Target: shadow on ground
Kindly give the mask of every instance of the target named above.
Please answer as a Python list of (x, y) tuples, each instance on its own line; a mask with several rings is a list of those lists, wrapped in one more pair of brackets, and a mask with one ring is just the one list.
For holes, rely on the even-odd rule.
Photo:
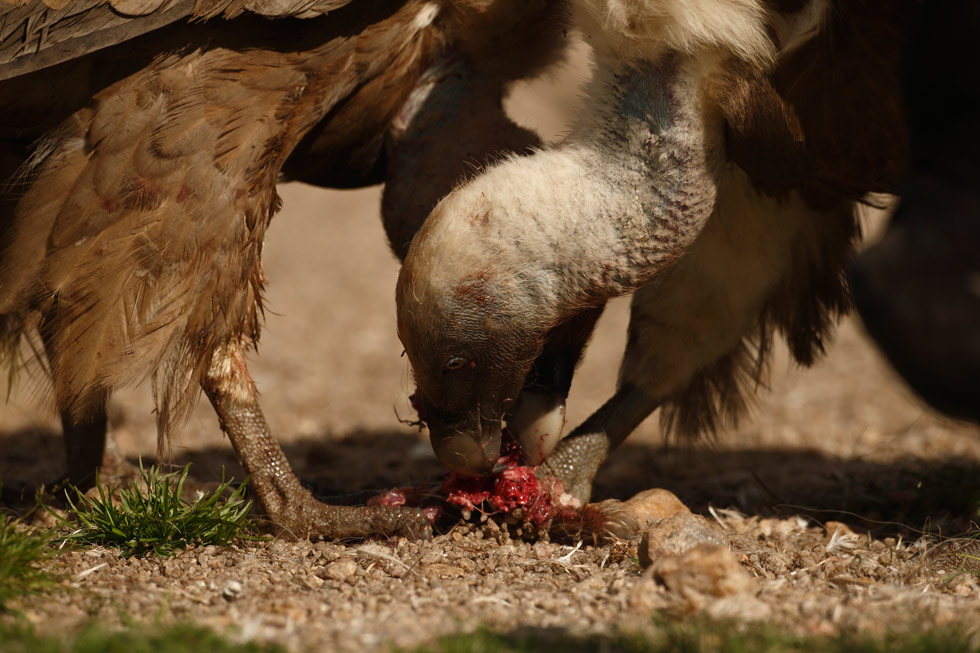
[[(675, 492), (693, 511), (706, 513), (710, 507), (733, 508), (750, 515), (785, 517), (795, 514), (806, 515), (821, 523), (831, 520), (843, 521), (859, 532), (869, 532), (879, 537), (900, 534), (907, 536), (923, 531), (952, 535), (974, 530), (980, 496), (980, 462), (950, 459), (928, 460), (908, 458), (885, 462), (834, 457), (810, 449), (718, 449), (700, 445), (674, 447), (627, 443), (609, 459), (596, 480), (594, 499), (613, 498), (624, 499), (649, 487), (663, 487)], [(445, 471), (433, 457), (423, 436), (400, 432), (354, 432), (342, 438), (304, 438), (283, 446), (298, 475), (321, 497), (363, 497), (364, 492), (435, 480)], [(32, 504), (36, 487), (57, 478), (62, 471), (63, 457), (60, 434), (46, 428), (0, 432), (0, 480), (4, 481), (3, 504), (10, 509)], [(223, 471), (237, 480), (245, 476), (230, 446), (173, 451), (175, 465), (192, 464), (191, 479), (204, 486), (216, 483)]]

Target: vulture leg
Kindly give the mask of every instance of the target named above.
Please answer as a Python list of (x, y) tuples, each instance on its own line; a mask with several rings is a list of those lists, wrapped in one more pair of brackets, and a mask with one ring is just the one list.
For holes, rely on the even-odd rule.
[(251, 477), (251, 487), (270, 520), (284, 531), (298, 538), (321, 536), (333, 538), (364, 537), (376, 534), (403, 535), (413, 537), (429, 537), (431, 525), (419, 509), (382, 506), (330, 506), (317, 501), (308, 490), (301, 485), (278, 443), (272, 435), (258, 402), (258, 393), (247, 369), (243, 354), (239, 346), (226, 346), (215, 353), (203, 384), (204, 389), (218, 415), (221, 427), (228, 436), (246, 471)]
[(73, 417), (67, 412), (63, 412), (61, 418), (67, 462), (67, 478), (72, 485), (84, 491), (94, 487), (97, 472), (101, 483), (115, 486), (137, 477), (138, 471), (121, 453), (114, 441), (104, 402), (87, 417), (79, 419)]
[(94, 485), (96, 471), (101, 469), (106, 445), (108, 421), (104, 407), (86, 419), (76, 420), (66, 413), (62, 414), (63, 437), (67, 461), (67, 478), (79, 489), (86, 490)]
[(76, 419), (67, 412), (63, 412), (61, 418), (67, 462), (67, 479), (76, 487), (84, 491), (94, 486), (98, 472), (100, 482), (112, 486), (137, 478), (138, 472), (135, 466), (129, 463), (116, 445), (105, 407), (106, 402), (102, 401), (97, 408), (87, 417)]
[(564, 482), (566, 491), (584, 504), (590, 500), (593, 480), (602, 463), (651, 412), (657, 408), (658, 402), (645, 395), (635, 386), (623, 385), (609, 400), (559, 444), (555, 451), (540, 467), (539, 475), (556, 477)]
[[(129, 465), (119, 455), (112, 437), (106, 409), (109, 393), (104, 391), (95, 391), (82, 399), (59, 396), (57, 400), (62, 426), (62, 435), (66, 456), (67, 480), (78, 489), (85, 491), (95, 486), (97, 473), (101, 482), (113, 484), (127, 474)], [(43, 338), (50, 365), (52, 346), (50, 340)]]

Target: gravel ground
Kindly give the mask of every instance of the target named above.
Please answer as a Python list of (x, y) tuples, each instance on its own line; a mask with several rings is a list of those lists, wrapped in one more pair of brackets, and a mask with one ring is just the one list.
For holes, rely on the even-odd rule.
[[(67, 579), (52, 593), (27, 599), (20, 608), (42, 633), (64, 633), (92, 618), (111, 625), (129, 619), (188, 620), (296, 649), (380, 650), (429, 642), (439, 635), (488, 624), (498, 628), (557, 627), (579, 633), (648, 628), (655, 612), (773, 622), (799, 632), (869, 631), (953, 623), (980, 626), (980, 586), (961, 553), (975, 554), (973, 545), (943, 539), (970, 531), (980, 495), (980, 434), (976, 427), (948, 421), (922, 406), (895, 378), (853, 320), (844, 322), (828, 356), (810, 371), (798, 370), (778, 351), (770, 385), (745, 423), (707, 443), (665, 443), (652, 417), (610, 459), (597, 478), (596, 497), (624, 499), (647, 487), (666, 487), (708, 521), (724, 547), (643, 571), (636, 542), (595, 546), (590, 542), (524, 542), (490, 524), (460, 525), (428, 542), (246, 543), (234, 548), (194, 548), (169, 559), (122, 559), (110, 550), (66, 552), (49, 565)], [(264, 397), (264, 410), (299, 474), (327, 495), (429, 480), (442, 472), (423, 434), (399, 423), (396, 415), (408, 416), (411, 379), (394, 331), (393, 288), (398, 266), (387, 250), (378, 218), (379, 190), (325, 192), (288, 184), (281, 190), (286, 205), (269, 232), (265, 261), (270, 285), (266, 331), (252, 370)], [(44, 382), (20, 382), (0, 411), (0, 475), (7, 488), (31, 487), (57, 477), (64, 462), (56, 423), (44, 409)], [(607, 310), (571, 393), (568, 421), (577, 423), (610, 396), (625, 338), (628, 304), (622, 299)], [(206, 401), (170, 443), (175, 463), (193, 462), (192, 477), (203, 485), (217, 481), (223, 466), (240, 479), (242, 472)], [(119, 393), (112, 406), (113, 433), (125, 457), (152, 457), (156, 448), (149, 389), (140, 387)], [(521, 90), (513, 105), (532, 124), (560, 131), (554, 108), (571, 104), (570, 84), (562, 80)]]

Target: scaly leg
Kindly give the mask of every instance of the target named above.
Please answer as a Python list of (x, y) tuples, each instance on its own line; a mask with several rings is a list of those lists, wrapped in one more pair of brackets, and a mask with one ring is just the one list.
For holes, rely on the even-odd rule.
[(432, 526), (419, 509), (381, 506), (330, 506), (318, 501), (300, 484), (282, 450), (272, 435), (257, 400), (257, 391), (249, 374), (240, 347), (232, 345), (215, 352), (204, 385), (204, 389), (216, 411), (223, 430), (227, 434), (247, 473), (251, 475), (251, 488), (269, 519), (284, 531), (297, 538), (320, 536), (330, 538), (363, 537), (374, 535), (400, 535), (429, 538)]
[(645, 395), (634, 386), (624, 385), (618, 389), (614, 396), (564, 439), (558, 445), (554, 453), (541, 465), (538, 475), (558, 478), (564, 482), (566, 491), (584, 504), (590, 500), (593, 480), (600, 466), (611, 452), (620, 445), (633, 430), (657, 407), (658, 403)]
[(87, 490), (94, 485), (96, 472), (101, 468), (106, 447), (108, 422), (104, 404), (87, 419), (74, 420), (66, 413), (62, 414), (63, 437), (66, 453), (68, 478), (78, 489)]

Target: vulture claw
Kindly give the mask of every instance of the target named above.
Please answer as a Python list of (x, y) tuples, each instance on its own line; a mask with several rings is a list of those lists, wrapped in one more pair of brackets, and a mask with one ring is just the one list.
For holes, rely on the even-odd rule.
[(363, 538), (373, 536), (401, 536), (413, 539), (430, 540), (432, 535), (432, 524), (419, 508), (384, 506), (348, 506), (328, 505), (317, 500), (307, 491), (301, 488), (304, 494), (294, 494), (278, 513), (267, 516), (278, 531), (299, 539), (320, 537), (328, 539)]
[(246, 471), (251, 476), (251, 488), (268, 519), (280, 531), (298, 539), (314, 537), (333, 539), (376, 536), (402, 536), (426, 539), (431, 538), (431, 524), (420, 509), (388, 506), (334, 506), (319, 502), (298, 480), (278, 443), (274, 438), (258, 404), (256, 390), (248, 371), (240, 346), (231, 345), (221, 348), (214, 356), (204, 384), (205, 391), (216, 411), (222, 428), (228, 435)]

